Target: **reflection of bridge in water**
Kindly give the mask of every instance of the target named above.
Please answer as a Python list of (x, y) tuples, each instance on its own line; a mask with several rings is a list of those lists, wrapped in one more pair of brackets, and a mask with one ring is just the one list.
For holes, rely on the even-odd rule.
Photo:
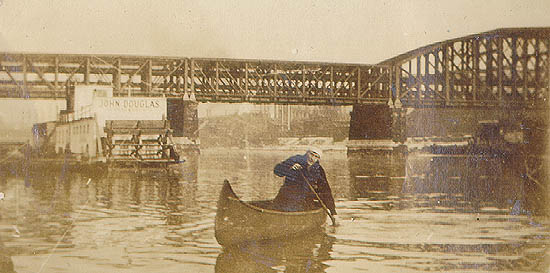
[[(547, 189), (548, 179), (541, 158), (520, 155), (505, 157), (486, 155), (434, 155), (423, 153), (413, 153), (403, 156), (397, 153), (393, 154), (378, 154), (350, 153), (348, 159), (350, 178), (350, 197), (358, 199), (376, 201), (378, 206), (371, 208), (388, 210), (398, 207), (407, 207), (413, 201), (418, 208), (442, 208), (460, 211), (479, 212), (483, 206), (491, 206), (506, 211), (510, 209), (514, 214), (544, 215), (548, 213), (547, 204)], [(530, 169), (524, 163), (535, 167)]]

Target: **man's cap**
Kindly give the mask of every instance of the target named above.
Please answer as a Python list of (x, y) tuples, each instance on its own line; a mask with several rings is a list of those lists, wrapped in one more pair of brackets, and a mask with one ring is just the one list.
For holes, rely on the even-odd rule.
[(307, 152), (310, 152), (318, 155), (320, 159), (322, 156), (322, 150), (320, 148), (316, 147), (310, 147)]

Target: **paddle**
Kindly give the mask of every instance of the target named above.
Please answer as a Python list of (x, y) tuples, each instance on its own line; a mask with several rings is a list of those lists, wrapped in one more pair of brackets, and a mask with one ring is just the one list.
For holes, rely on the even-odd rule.
[(316, 198), (318, 199), (324, 210), (330, 218), (332, 222), (332, 225), (335, 226), (337, 225), (334, 217), (330, 212), (318, 194), (309, 182), (308, 180), (303, 173), (303, 171), (300, 171), (300, 173), (302, 176), (302, 177), (306, 183), (309, 187), (311, 191), (315, 194)]

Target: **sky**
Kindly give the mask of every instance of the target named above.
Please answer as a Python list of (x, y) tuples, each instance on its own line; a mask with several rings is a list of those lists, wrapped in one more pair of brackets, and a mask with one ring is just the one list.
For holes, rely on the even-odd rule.
[[(138, 0), (0, 0), (0, 52), (13, 52), (135, 55), (210, 58), (259, 59), (275, 60), (375, 64), (397, 55), (432, 43), (506, 27), (550, 27), (550, 0), (519, 1), (503, 0), (464, 1), (452, 0), (414, 0), (404, 1), (370, 0), (329, 1), (323, 0), (283, 0), (277, 1), (257, 0), (224, 1), (202, 0), (198, 1), (178, 0), (148, 1)], [(36, 107), (29, 104), (0, 108), (0, 123), (8, 124), (12, 127), (45, 120), (45, 116), (35, 111)], [(47, 108), (53, 113), (58, 105)]]
[(72, 0), (68, 1), (52, 0), (0, 0), (0, 51), (9, 52), (104, 54), (252, 59), (259, 59), (374, 64), (416, 48), (436, 42), (505, 27), (531, 27), (550, 26), (550, 0), (517, 1), (505, 0), (459, 1), (433, 0), (387, 1), (383, 0), (319, 1), (312, 0), (292, 1), (243, 0), (239, 1), (197, 1), (175, 0), (153, 1), (127, 0), (116, 1), (108, 0)]

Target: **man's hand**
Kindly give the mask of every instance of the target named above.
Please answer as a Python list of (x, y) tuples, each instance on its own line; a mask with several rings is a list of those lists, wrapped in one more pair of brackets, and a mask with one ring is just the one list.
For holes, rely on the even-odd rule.
[(334, 227), (339, 226), (339, 221), (340, 221), (337, 215), (332, 215), (334, 219), (333, 227), (334, 225)]
[(293, 170), (301, 170), (302, 168), (302, 167), (299, 163), (295, 163), (291, 168)]

